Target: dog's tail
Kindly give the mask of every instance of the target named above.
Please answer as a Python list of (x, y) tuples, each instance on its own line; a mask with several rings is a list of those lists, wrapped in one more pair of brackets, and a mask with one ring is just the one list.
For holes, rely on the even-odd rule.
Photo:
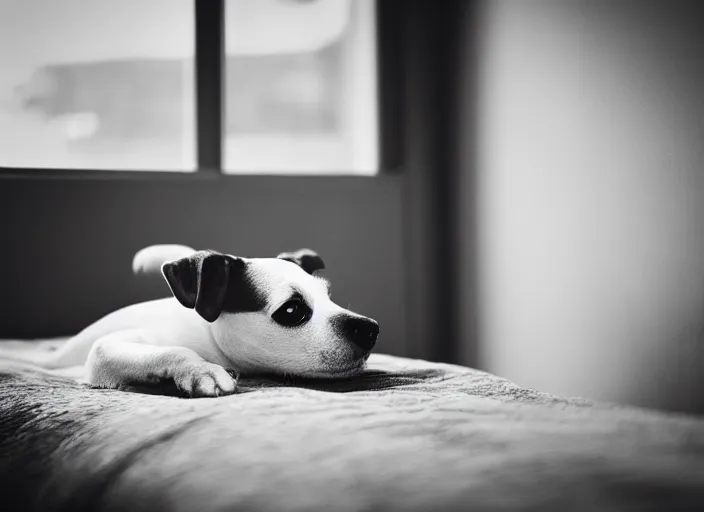
[(184, 245), (174, 244), (158, 244), (145, 247), (137, 252), (133, 258), (132, 269), (135, 274), (159, 274), (163, 263), (184, 257), (194, 253), (195, 249)]

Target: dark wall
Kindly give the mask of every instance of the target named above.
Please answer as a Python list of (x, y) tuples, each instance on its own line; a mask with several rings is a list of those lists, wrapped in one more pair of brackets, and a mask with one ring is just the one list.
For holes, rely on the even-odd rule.
[(162, 280), (131, 276), (131, 258), (140, 247), (155, 243), (184, 243), (200, 248), (211, 248), (245, 256), (274, 256), (281, 251), (311, 246), (325, 258), (336, 302), (377, 319), (381, 324), (380, 352), (405, 353), (404, 276), (402, 204), (403, 187), (399, 176), (369, 178), (248, 177), (179, 179), (99, 178), (72, 180), (17, 178), (0, 178), (0, 225), (2, 284), (0, 299), (0, 338), (69, 335), (117, 307), (169, 294)]
[(131, 260), (136, 250), (153, 243), (182, 243), (249, 256), (273, 256), (281, 251), (306, 246), (319, 251), (326, 261), (335, 299), (343, 305), (377, 318), (381, 325), (380, 352), (456, 362), (454, 225), (456, 218), (452, 197), (455, 162), (460, 38), (463, 18), (470, 3), (463, 0), (404, 0), (402, 10), (396, 0), (379, 0), (381, 141), (382, 173), (376, 177), (237, 177), (117, 178), (105, 172), (95, 177), (76, 179), (31, 178), (24, 175), (0, 178), (0, 267), (4, 272), (3, 292), (0, 296), (0, 338), (68, 335), (117, 307), (169, 293), (160, 279), (137, 278), (131, 275)]

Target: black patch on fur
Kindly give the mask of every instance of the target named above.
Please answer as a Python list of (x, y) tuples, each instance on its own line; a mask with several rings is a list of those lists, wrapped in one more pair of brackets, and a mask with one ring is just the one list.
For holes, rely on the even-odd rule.
[(194, 309), (197, 296), (198, 280), (198, 274), (202, 260), (208, 253), (208, 251), (200, 251), (188, 257), (165, 263), (162, 267), (162, 272), (175, 298), (185, 307), (190, 309)]
[(223, 311), (231, 313), (235, 313), (254, 312), (263, 310), (266, 305), (265, 295), (256, 287), (248, 274), (248, 264), (244, 260), (238, 259), (243, 265), (237, 272), (230, 272), (228, 290), (223, 303)]
[(325, 265), (321, 257), (314, 251), (310, 249), (301, 249), (294, 252), (287, 252), (279, 254), (277, 257), (284, 260), (289, 261), (298, 265), (305, 271), (310, 274), (312, 274), (317, 271), (325, 268)]
[(165, 263), (162, 270), (174, 296), (183, 306), (194, 310), (208, 322), (214, 322), (223, 311), (232, 312), (258, 311), (263, 308), (264, 300), (254, 287), (247, 275), (247, 264), (243, 259), (208, 250), (204, 250), (171, 262)]
[(244, 266), (243, 261), (219, 254), (208, 254), (202, 260), (200, 270), (198, 274), (198, 291), (195, 303), (195, 311), (209, 322), (215, 321), (222, 311), (226, 294), (228, 294), (230, 274), (238, 272), (239, 268)]

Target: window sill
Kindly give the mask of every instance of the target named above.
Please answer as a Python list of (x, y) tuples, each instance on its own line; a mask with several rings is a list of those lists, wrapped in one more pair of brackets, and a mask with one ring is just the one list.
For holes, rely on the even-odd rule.
[(103, 180), (112, 181), (116, 180), (139, 181), (206, 181), (240, 179), (273, 179), (290, 178), (299, 180), (307, 178), (324, 179), (356, 178), (361, 179), (379, 178), (389, 175), (398, 174), (395, 169), (383, 170), (374, 174), (363, 174), (352, 172), (334, 172), (330, 173), (286, 171), (276, 172), (234, 172), (226, 174), (214, 169), (201, 169), (194, 171), (137, 171), (77, 169), (23, 168), (12, 168), (0, 167), (0, 179), (29, 180)]

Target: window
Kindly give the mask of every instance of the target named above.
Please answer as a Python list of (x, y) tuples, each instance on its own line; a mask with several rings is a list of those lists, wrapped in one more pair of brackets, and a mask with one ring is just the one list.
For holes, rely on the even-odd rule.
[[(216, 0), (74, 0), (3, 0), (0, 4), (0, 167), (18, 168), (175, 171), (195, 171), (198, 133), (195, 55), (204, 48), (196, 49), (196, 10), (211, 9)], [(220, 62), (225, 87), (219, 105), (223, 113), (222, 172), (229, 174), (254, 173), (288, 174), (375, 174), (379, 166), (375, 18), (375, 0), (224, 0), (224, 62)]]
[(195, 169), (194, 114), (194, 4), (191, 0), (4, 0), (0, 4), (0, 166), (13, 167), (90, 169), (191, 171)]
[(378, 168), (374, 2), (367, 0), (227, 0), (225, 21), (226, 34), (226, 107), (224, 157), (225, 173), (244, 172), (343, 173), (374, 174)]

